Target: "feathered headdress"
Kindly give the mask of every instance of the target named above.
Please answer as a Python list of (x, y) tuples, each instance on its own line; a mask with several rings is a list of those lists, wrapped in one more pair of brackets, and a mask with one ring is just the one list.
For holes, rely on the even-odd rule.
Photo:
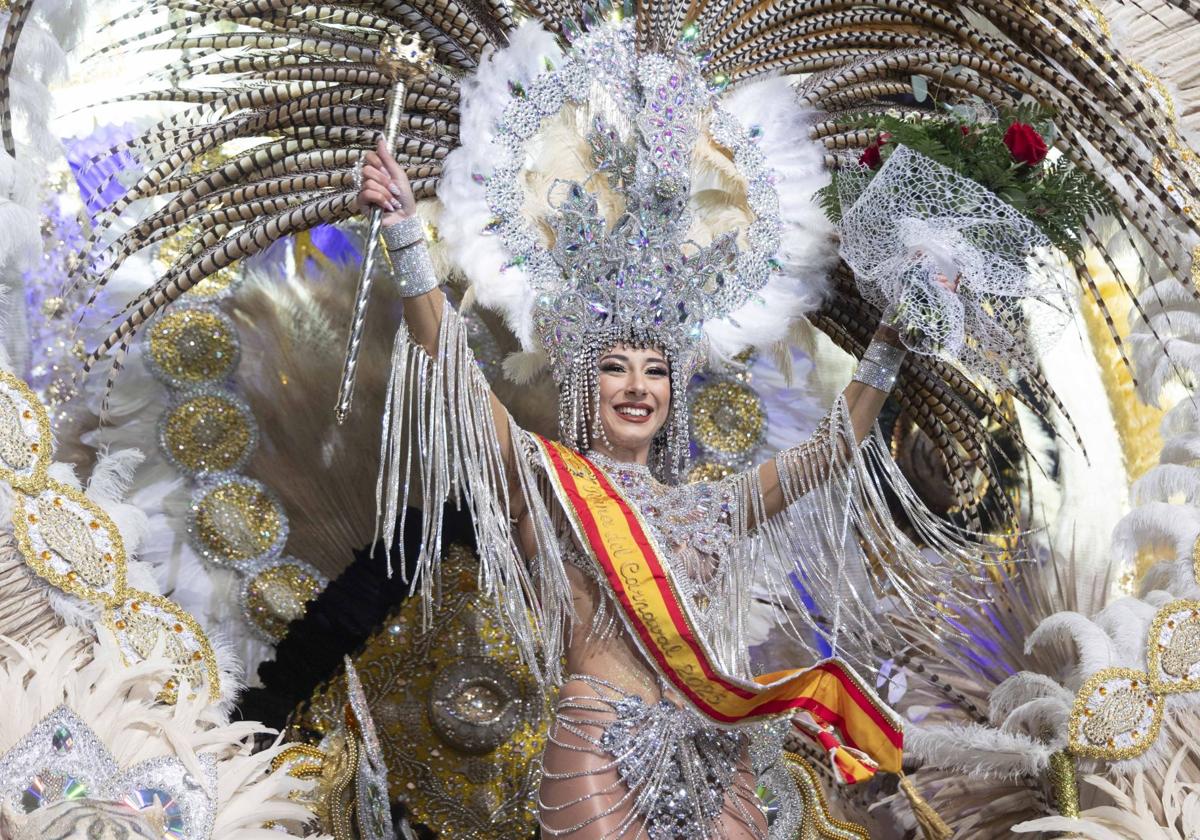
[[(586, 446), (596, 355), (617, 342), (661, 348), (671, 360), (674, 406), (682, 406), (688, 379), (703, 362), (709, 341), (718, 357), (781, 340), (791, 319), (819, 303), (834, 255), (830, 227), (806, 201), (823, 180), (824, 156), (803, 136), (805, 116), (785, 80), (767, 80), (736, 96), (722, 97), (723, 86), (706, 78), (704, 61), (694, 53), (688, 34), (670, 51), (640, 50), (632, 21), (610, 20), (577, 37), (565, 51), (534, 23), (516, 30), (510, 46), (483, 64), (464, 94), (462, 146), (448, 157), (440, 194), (444, 207), (442, 232), (481, 304), (501, 311), (525, 349), (548, 363), (561, 392), (560, 432), (577, 447)], [(687, 442), (686, 411), (675, 410), (667, 448), (680, 456)], [(772, 112), (769, 140), (759, 118)]]

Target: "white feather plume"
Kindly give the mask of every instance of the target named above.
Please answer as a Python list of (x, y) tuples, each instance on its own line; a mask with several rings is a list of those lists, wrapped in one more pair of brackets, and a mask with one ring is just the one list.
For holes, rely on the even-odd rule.
[(1021, 776), (1038, 775), (1048, 767), (1053, 748), (1022, 734), (1005, 732), (994, 728), (978, 725), (930, 725), (905, 727), (905, 749), (908, 756), (924, 765), (951, 770), (974, 777), (1001, 779), (1013, 779)]
[(27, 644), (0, 637), (0, 696), (22, 700), (8, 705), (0, 720), (0, 752), (9, 748), (58, 705), (67, 704), (99, 737), (122, 768), (144, 760), (165, 756), (174, 757), (202, 777), (198, 756), (205, 753), (217, 759), (218, 788), (216, 792), (218, 809), (213, 836), (228, 840), (256, 840), (277, 835), (262, 827), (271, 820), (297, 834), (311, 816), (307, 808), (292, 799), (291, 793), (307, 789), (311, 783), (290, 777), (284, 771), (271, 773), (270, 762), (282, 747), (250, 754), (250, 739), (264, 728), (255, 722), (227, 722), (216, 707), (207, 704), (204, 694), (182, 696), (174, 706), (158, 703), (154, 688), (170, 676), (174, 665), (158, 652), (133, 667), (123, 664), (118, 642), (102, 628), (97, 638), (79, 629), (67, 626)]
[(813, 197), (829, 180), (822, 147), (806, 139), (813, 114), (798, 106), (795, 93), (785, 78), (775, 76), (742, 86), (725, 95), (720, 103), (745, 125), (762, 129), (757, 144), (769, 169), (776, 175), (783, 226), (778, 257), (782, 267), (759, 293), (759, 300), (751, 300), (726, 318), (705, 325), (712, 355), (723, 361), (750, 347), (762, 348), (784, 340), (793, 321), (819, 307), (828, 291), (829, 273), (838, 261), (834, 229)]
[(527, 85), (545, 70), (544, 61), (558, 62), (562, 54), (555, 37), (532, 21), (526, 21), (509, 36), (509, 47), (487, 54), (475, 74), (463, 82), (460, 101), (460, 146), (447, 155), (437, 192), (443, 211), (437, 224), (448, 249), (448, 258), (468, 278), (479, 304), (502, 314), (507, 325), (527, 351), (536, 350), (532, 325), (532, 291), (525, 273), (516, 267), (504, 268), (510, 257), (498, 238), (483, 232), (493, 217), (482, 186), (476, 178), (490, 174), (497, 153), (493, 143), (494, 127), (509, 97), (509, 82)]

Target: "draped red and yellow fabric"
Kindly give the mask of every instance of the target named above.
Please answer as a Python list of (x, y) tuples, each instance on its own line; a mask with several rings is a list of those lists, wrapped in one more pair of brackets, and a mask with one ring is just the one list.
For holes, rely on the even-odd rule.
[(603, 571), (629, 629), (645, 655), (655, 663), (664, 677), (702, 713), (717, 723), (730, 725), (791, 712), (799, 730), (820, 745), (829, 755), (843, 782), (853, 783), (871, 777), (877, 767), (890, 772), (900, 772), (903, 739), (900, 721), (846, 665), (832, 658), (809, 668), (770, 673), (748, 680), (730, 676), (717, 665), (698, 632), (689, 606), (679, 593), (642, 518), (601, 470), (580, 454), (556, 442), (539, 437), (539, 443), (555, 493), (571, 518), (585, 546)]

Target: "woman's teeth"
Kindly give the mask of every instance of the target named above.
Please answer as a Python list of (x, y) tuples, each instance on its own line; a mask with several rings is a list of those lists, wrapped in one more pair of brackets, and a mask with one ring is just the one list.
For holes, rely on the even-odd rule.
[(617, 407), (616, 412), (628, 416), (641, 417), (649, 416), (650, 412), (649, 409), (644, 408), (624, 407)]

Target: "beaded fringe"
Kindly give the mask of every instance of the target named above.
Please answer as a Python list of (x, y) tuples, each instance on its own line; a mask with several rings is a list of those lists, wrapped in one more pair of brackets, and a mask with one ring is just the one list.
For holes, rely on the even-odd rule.
[[(436, 359), (412, 342), (403, 323), (396, 334), (386, 399), (376, 500), (382, 536), (389, 538), (403, 527), (410, 503), (422, 511), (424, 535), (410, 590), (421, 597), (427, 622), (438, 593), (444, 504), (465, 505), (472, 519), (480, 566), (478, 581), (480, 592), (491, 597), (512, 635), (522, 658), (545, 688), (560, 681), (558, 653), (563, 650), (565, 621), (571, 606), (570, 592), (553, 517), (544, 503), (532, 460), (521, 450), (525, 433), (509, 421), (515, 452), (507, 465), (504, 461), (487, 384), (468, 345), (466, 332), (455, 310), (447, 302), (441, 324)], [(536, 535), (537, 559), (527, 564), (513, 536), (510, 479), (520, 488)]]
[[(975, 574), (985, 556), (981, 545), (930, 513), (903, 477), (877, 433), (856, 445), (847, 406), (840, 398), (812, 439), (782, 452), (775, 458), (786, 505), (783, 512), (767, 518), (758, 468), (723, 480), (715, 495), (727, 500), (726, 511), (711, 510), (713, 517), (725, 517), (737, 541), (717, 565), (724, 580), (709, 582), (715, 602), (704, 640), (715, 662), (733, 674), (751, 676), (746, 623), (755, 600), (772, 603), (779, 629), (820, 657), (832, 653), (871, 673), (902, 645), (896, 623), (914, 620), (944, 628), (948, 640), (959, 635), (947, 618), (951, 605), (938, 593), (954, 593), (962, 577)], [(479, 589), (492, 597), (525, 660), (545, 687), (561, 682), (559, 662), (572, 613), (563, 518), (540, 474), (537, 457), (526, 449), (526, 433), (510, 424), (514, 450), (510, 465), (503, 462), (487, 383), (474, 360), (458, 315), (447, 304), (435, 359), (410, 341), (405, 326), (397, 333), (386, 405), (377, 498), (384, 535), (403, 527), (406, 505), (415, 503), (423, 512), (423, 543), (412, 585), (430, 616), (438, 588), (437, 562), (442, 550), (442, 505), (466, 506), (473, 520), (480, 561)], [(533, 524), (537, 554), (532, 564), (523, 558), (512, 533), (512, 486), (519, 487)], [(897, 504), (917, 541), (905, 534), (888, 504)]]

